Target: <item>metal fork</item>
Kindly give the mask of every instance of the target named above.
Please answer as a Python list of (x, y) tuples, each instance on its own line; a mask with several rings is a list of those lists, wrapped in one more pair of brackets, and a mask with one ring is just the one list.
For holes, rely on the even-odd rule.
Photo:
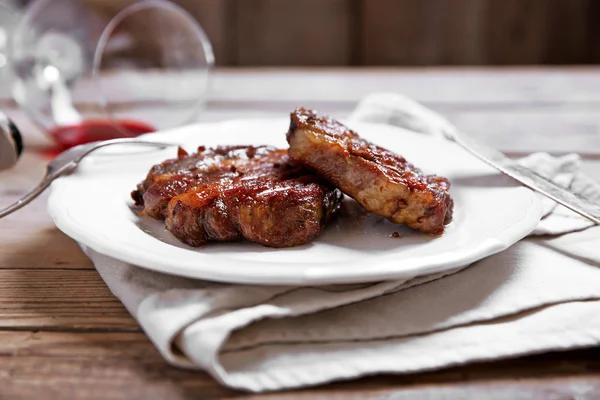
[(40, 183), (28, 193), (14, 203), (5, 208), (0, 211), (0, 219), (20, 209), (29, 203), (43, 192), (53, 181), (59, 177), (75, 170), (83, 158), (100, 148), (117, 144), (131, 144), (155, 147), (164, 149), (178, 145), (177, 144), (147, 141), (125, 138), (127, 139), (115, 139), (89, 143), (77, 146), (69, 149), (59, 155), (48, 164), (46, 168), (46, 172)]

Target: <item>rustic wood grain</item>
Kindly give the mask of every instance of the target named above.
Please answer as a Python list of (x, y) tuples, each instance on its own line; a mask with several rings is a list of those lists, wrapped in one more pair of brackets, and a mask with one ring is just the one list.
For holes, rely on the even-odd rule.
[[(329, 65), (469, 65), (576, 64), (597, 62), (600, 58), (597, 1), (585, 0), (325, 0), (174, 0), (198, 20), (213, 43), (218, 65), (280, 65), (316, 66)], [(104, 15), (111, 16), (134, 0), (84, 0)], [(142, 27), (138, 30), (142, 36), (149, 31)]]
[(85, 330), (100, 330), (139, 331), (138, 324), (128, 313), (120, 302), (111, 293), (95, 270), (25, 269), (0, 269), (0, 329), (40, 329)]
[(585, 31), (586, 35), (585, 39), (587, 59), (589, 63), (598, 64), (600, 61), (600, 25), (596, 19), (600, 13), (600, 2), (590, 0), (586, 12), (585, 20), (586, 18)]
[(174, 0), (173, 2), (177, 4), (187, 11), (197, 20), (209, 39), (214, 52), (216, 65), (235, 65), (235, 49), (230, 32), (233, 28), (230, 16), (231, 14), (228, 1), (220, 0)]
[(78, 333), (26, 332), (0, 332), (1, 341), (0, 350), (0, 363), (4, 372), (0, 375), (0, 394), (9, 398), (39, 397), (44, 392), (44, 398), (59, 398), (148, 399), (162, 399), (193, 398), (188, 395), (195, 395), (199, 398), (216, 398), (215, 394), (232, 393), (218, 386), (203, 373), (169, 368), (146, 337), (140, 333)]
[[(0, 245), (0, 269), (30, 268), (67, 269), (92, 269), (93, 265), (75, 242), (57, 229), (47, 215), (41, 216), (39, 220), (30, 218), (36, 214), (32, 209), (28, 211), (22, 211), (3, 219), (3, 228), (12, 233), (3, 237), (3, 241)], [(45, 196), (35, 201), (44, 205)]]
[(524, 2), (515, 0), (501, 2), (489, 1), (486, 10), (487, 22), (484, 34), (485, 40), (485, 59), (487, 64), (579, 64), (593, 61), (587, 43), (588, 23), (593, 24), (587, 17), (593, 2), (589, 0), (535, 0)]
[(324, 66), (329, 65), (346, 65), (351, 63), (352, 42), (350, 43), (352, 24), (350, 0), (306, 0), (293, 2), (277, 0), (238, 0), (236, 4), (237, 26), (237, 37), (236, 44), (238, 57), (237, 64), (245, 66), (260, 65), (277, 65), (281, 66), (298, 65)]
[(438, 65), (466, 64), (475, 65), (485, 62), (482, 52), (482, 30), (485, 23), (483, 17), (485, 2), (480, 0), (457, 0), (451, 1), (429, 0), (362, 0), (362, 33), (360, 45), (362, 57), (361, 64), (366, 65)]
[[(92, 269), (93, 266), (74, 241), (58, 231), (46, 210), (47, 191), (24, 208), (0, 220), (4, 234), (0, 243), (0, 269), (25, 268)], [(37, 154), (26, 152), (13, 169), (0, 172), (0, 206), (7, 206), (17, 200), (34, 187), (42, 178), (48, 158)]]
[[(595, 40), (587, 35), (590, 29), (589, 24), (597, 25), (598, 23), (590, 19), (590, 14), (598, 10), (594, 10), (592, 4), (599, 2), (591, 0), (575, 0), (567, 1), (553, 0), (553, 6), (548, 14), (547, 21), (549, 28), (547, 37), (544, 41), (545, 55), (544, 63), (553, 64), (573, 64), (594, 63), (594, 57), (593, 52), (590, 48), (589, 39)], [(595, 38), (596, 42), (600, 36), (596, 36)], [(595, 16), (600, 15), (596, 13)]]
[(547, 23), (547, 15), (549, 11), (549, 2), (545, 0), (533, 0), (525, 2), (517, 0), (507, 0), (500, 3), (492, 0), (486, 3), (486, 20), (496, 22), (486, 24), (484, 36), (486, 59), (491, 64), (530, 64), (540, 63), (545, 58), (543, 43), (545, 38), (548, 34), (550, 28)]
[[(46, 210), (47, 192), (25, 208), (2, 219), (3, 231), (11, 233), (3, 235), (0, 245), (0, 329), (38, 329), (43, 328), (58, 329), (105, 329), (138, 330), (138, 325), (129, 315), (120, 302), (113, 296), (76, 243), (57, 229)], [(26, 152), (14, 169), (0, 173), (0, 205), (7, 205), (29, 191), (41, 178), (47, 158)]]
[(570, 352), (568, 361), (561, 352), (484, 364), (478, 364), (413, 375), (385, 375), (301, 390), (253, 395), (224, 388), (203, 372), (179, 369), (168, 366), (143, 333), (7, 332), (0, 332), (0, 395), (4, 399), (40, 397), (43, 392), (44, 398), (111, 399), (220, 399), (229, 398), (252, 399), (383, 399), (431, 398), (508, 399), (590, 398), (586, 396), (600, 391), (600, 349)]
[(498, 65), (531, 64), (567, 64), (592, 63), (594, 58), (590, 43), (599, 37), (591, 33), (597, 17), (589, 15), (593, 2), (589, 0), (509, 0), (505, 1), (485, 0), (363, 0), (361, 13), (363, 32), (361, 43), (364, 65)]

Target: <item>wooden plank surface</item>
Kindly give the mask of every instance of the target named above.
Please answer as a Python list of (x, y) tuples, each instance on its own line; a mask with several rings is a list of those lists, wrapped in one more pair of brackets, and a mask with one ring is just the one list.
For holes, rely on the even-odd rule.
[(486, 2), (477, 0), (456, 0), (450, 1), (428, 0), (362, 0), (362, 8), (361, 63), (365, 65), (433, 65), (442, 64), (446, 65), (459, 64), (478, 65), (484, 63), (482, 31), (487, 21), (483, 20)]
[[(499, 399), (594, 398), (600, 390), (600, 348), (474, 365), (415, 375), (374, 377), (289, 392), (253, 395), (225, 389), (204, 373), (169, 367), (118, 300), (114, 298), (76, 243), (55, 228), (46, 210), (46, 197), (42, 196), (20, 212), (2, 219), (3, 228), (0, 243), (0, 399), (45, 398), (211, 399), (222, 398), (264, 399), (329, 399), (486, 398)], [(285, 117), (288, 110), (300, 104), (314, 106), (338, 116), (348, 116), (358, 100), (371, 91), (392, 90), (407, 93), (439, 111), (459, 126), (516, 156), (534, 150), (576, 151), (587, 155), (582, 170), (600, 182), (600, 133), (597, 106), (600, 100), (600, 70), (486, 70), (366, 71), (316, 70), (220, 71), (216, 77), (216, 87), (207, 110), (199, 117), (203, 120), (217, 120), (238, 117)], [(36, 152), (51, 143), (17, 110), (9, 109), (10, 115), (19, 120), (32, 151), (26, 153), (14, 170), (0, 172), (0, 204), (9, 204), (33, 186), (42, 175), (48, 159)]]
[[(496, 65), (553, 63), (564, 64), (592, 63), (598, 61), (598, 18), (597, 1), (589, 0), (305, 0), (173, 0), (191, 13), (205, 29), (214, 45), (218, 65), (260, 65), (337, 66), (360, 65)], [(84, 0), (111, 16), (134, 0)]]
[(499, 399), (503, 400), (565, 398), (587, 399), (600, 388), (600, 349), (570, 352), (570, 359), (565, 359), (562, 353), (552, 353), (513, 360), (451, 368), (442, 371), (408, 375), (385, 375), (301, 390), (253, 395), (221, 387), (204, 372), (179, 369), (169, 367), (143, 333), (91, 332), (0, 332), (0, 396), (4, 399), (37, 398), (43, 392), (45, 399), (62, 398), (91, 399), (233, 399), (260, 400), (323, 399), (409, 399), (416, 398), (439, 399)]
[[(85, 269), (93, 269), (92, 265), (88, 258), (82, 253), (76, 243), (58, 231), (48, 214), (46, 210), (47, 192), (36, 199), (22, 211), (9, 215), (1, 220), (3, 233), (0, 243), (0, 270), (11, 268)], [(6, 206), (16, 201), (34, 187), (42, 178), (48, 158), (37, 154), (26, 152), (13, 169), (0, 172), (0, 205)]]
[(12, 269), (0, 269), (0, 329), (54, 329), (80, 331), (98, 330), (139, 331), (138, 324), (128, 313), (120, 302), (113, 296), (95, 270), (65, 270), (45, 268), (41, 269)]
[(231, 12), (228, 1), (220, 0), (176, 0), (174, 2), (190, 13), (199, 23), (211, 42), (215, 58), (216, 65), (235, 65), (235, 47), (232, 43), (233, 37), (229, 32), (234, 30), (232, 23)]
[(352, 52), (352, 15), (351, 0), (311, 0), (295, 1), (292, 5), (289, 1), (273, 0), (245, 0), (235, 2), (236, 28), (237, 34), (235, 45), (237, 52), (237, 65), (249, 66), (260, 65), (273, 65), (282, 66), (305, 65), (321, 66), (334, 65), (349, 65)]
[(361, 37), (362, 65), (504, 65), (527, 64), (576, 64), (593, 62), (595, 55), (589, 43), (598, 37), (592, 35), (594, 23), (590, 12), (594, 2), (589, 0), (500, 0), (363, 0), (361, 13), (363, 33)]
[(492, 62), (510, 65), (517, 63), (521, 64), (540, 63), (545, 57), (545, 47), (539, 45), (549, 33), (551, 28), (547, 23), (547, 14), (552, 11), (547, 0), (535, 0), (524, 2), (517, 0), (507, 0), (500, 3), (493, 1), (487, 1), (486, 14), (487, 18), (495, 18), (498, 24), (490, 24), (485, 27), (485, 43), (488, 59)]

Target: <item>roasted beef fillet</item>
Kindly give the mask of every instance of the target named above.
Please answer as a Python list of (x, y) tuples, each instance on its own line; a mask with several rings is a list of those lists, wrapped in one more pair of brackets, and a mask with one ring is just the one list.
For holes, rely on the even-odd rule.
[(453, 201), (449, 193), (450, 184), (447, 178), (433, 175), (427, 175), (399, 155), (364, 140), (356, 133), (334, 119), (316, 113), (315, 111), (299, 108), (291, 113), (291, 121), (287, 137), (290, 157), (312, 169), (359, 203), (367, 210), (383, 216), (395, 223), (404, 223), (410, 227), (427, 233), (438, 234), (443, 233), (445, 225), (451, 220), (453, 209)]
[(190, 246), (199, 246), (210, 241), (236, 241), (244, 238), (271, 247), (287, 247), (307, 243), (320, 234), (326, 223), (340, 207), (342, 195), (340, 191), (300, 164), (289, 159), (287, 151), (265, 146), (230, 146), (211, 149), (200, 147), (196, 153), (190, 155), (181, 150), (178, 157), (153, 166), (146, 178), (131, 194), (136, 204), (143, 207), (146, 214), (156, 219), (165, 219), (166, 227), (177, 238)]

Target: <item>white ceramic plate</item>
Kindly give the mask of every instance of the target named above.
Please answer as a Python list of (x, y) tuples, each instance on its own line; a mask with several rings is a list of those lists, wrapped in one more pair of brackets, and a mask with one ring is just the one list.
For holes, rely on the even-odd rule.
[[(184, 245), (165, 231), (163, 222), (137, 216), (132, 210), (131, 192), (153, 164), (175, 156), (175, 149), (157, 151), (146, 148), (118, 147), (107, 148), (86, 159), (76, 173), (53, 182), (49, 202), (49, 211), (59, 229), (76, 240), (100, 253), (143, 267), (169, 274), (226, 282), (266, 284), (312, 284), (360, 282), (408, 278), (441, 271), (468, 264), (505, 249), (532, 231), (541, 218), (541, 209), (536, 196), (529, 190), (517, 185), (455, 145), (445, 140), (417, 134), (386, 125), (347, 123), (364, 137), (402, 155), (428, 173), (434, 173), (448, 177), (452, 184), (451, 193), (455, 201), (454, 220), (441, 237), (432, 237), (392, 223), (380, 217), (366, 213), (351, 199), (346, 200), (342, 214), (326, 228), (324, 233), (310, 244), (286, 249), (271, 249), (252, 243), (217, 243), (195, 248)], [(198, 124), (146, 136), (155, 140), (183, 143), (191, 150), (198, 145), (214, 146), (220, 144), (269, 144), (284, 147), (288, 120), (239, 120), (208, 124)], [(401, 238), (391, 237), (397, 231)]]

